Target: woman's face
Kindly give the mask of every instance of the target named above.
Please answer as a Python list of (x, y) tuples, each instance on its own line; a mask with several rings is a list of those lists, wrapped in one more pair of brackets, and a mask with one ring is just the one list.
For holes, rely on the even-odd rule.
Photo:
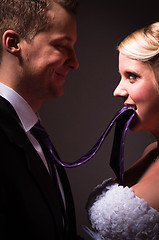
[(119, 72), (121, 76), (120, 82), (114, 92), (114, 96), (118, 97), (122, 97), (124, 101), (124, 105), (129, 106), (136, 108), (136, 115), (131, 123), (130, 128), (134, 131), (142, 130), (146, 130), (150, 131), (157, 137), (159, 137), (159, 93), (156, 87), (155, 76), (151, 66), (147, 63), (142, 62), (137, 60), (133, 60), (121, 53), (119, 53)]

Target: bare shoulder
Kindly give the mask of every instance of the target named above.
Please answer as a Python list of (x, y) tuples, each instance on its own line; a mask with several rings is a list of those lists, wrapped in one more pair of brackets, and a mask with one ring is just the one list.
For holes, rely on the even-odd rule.
[(159, 182), (159, 157), (158, 157), (155, 162), (152, 163), (145, 173), (138, 182), (138, 183), (133, 186), (132, 185), (132, 189), (136, 195), (140, 198), (142, 198), (152, 207), (159, 211), (159, 188), (157, 183)]
[(135, 185), (144, 174), (154, 161), (154, 160), (158, 154), (158, 142), (156, 141), (147, 146), (143, 152), (143, 153), (139, 159), (124, 173), (124, 185), (126, 185), (130, 187), (133, 185)]
[(156, 141), (152, 143), (147, 146), (144, 151), (142, 155), (142, 157), (144, 157), (151, 152), (157, 149), (158, 147), (158, 142)]

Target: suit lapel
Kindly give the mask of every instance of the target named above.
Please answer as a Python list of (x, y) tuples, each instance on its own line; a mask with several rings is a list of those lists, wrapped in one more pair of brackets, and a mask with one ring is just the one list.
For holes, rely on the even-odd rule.
[[(54, 162), (59, 175), (62, 178), (60, 178), (63, 188), (65, 199), (66, 205), (66, 209), (68, 220), (68, 236), (72, 236), (72, 237), (76, 235), (76, 221), (75, 214), (74, 203), (71, 189), (70, 184), (68, 180), (68, 178), (64, 169), (64, 168), (55, 161)], [(52, 143), (52, 147), (54, 151), (54, 152), (59, 159), (61, 159), (60, 158), (55, 148)]]
[(48, 173), (41, 159), (30, 142), (24, 131), (20, 125), (20, 123), (17, 115), (15, 111), (11, 105), (6, 100), (1, 97), (0, 98), (0, 116), (4, 116), (0, 118), (0, 127), (5, 133), (8, 137), (10, 141), (18, 146), (22, 149), (23, 149), (25, 153), (28, 166), (28, 169), (32, 175), (33, 175), (34, 179), (39, 186), (46, 200), (57, 226), (57, 228), (59, 235), (59, 239), (63, 240), (62, 236), (63, 222), (62, 224), (61, 212), (59, 202), (57, 197), (56, 188), (52, 182), (51, 178)]
[(65, 197), (66, 205), (66, 209), (68, 217), (68, 235), (71, 236), (75, 236), (76, 234), (76, 221), (75, 214), (74, 203), (72, 194), (70, 186), (66, 173), (63, 168), (63, 167), (56, 163), (56, 167), (60, 176), (61, 176), (61, 182), (62, 184)]

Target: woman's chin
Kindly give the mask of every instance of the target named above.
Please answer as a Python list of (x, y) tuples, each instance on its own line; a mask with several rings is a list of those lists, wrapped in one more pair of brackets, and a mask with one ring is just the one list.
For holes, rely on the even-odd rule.
[(141, 130), (141, 124), (139, 119), (137, 115), (135, 115), (130, 124), (129, 127), (130, 130), (135, 132)]

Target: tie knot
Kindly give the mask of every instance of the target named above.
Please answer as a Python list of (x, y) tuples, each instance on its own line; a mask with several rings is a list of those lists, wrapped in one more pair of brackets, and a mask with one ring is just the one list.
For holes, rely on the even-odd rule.
[(34, 132), (34, 129), (38, 130), (39, 129), (40, 130), (45, 128), (41, 125), (40, 120), (38, 120), (34, 126), (33, 126), (31, 130), (33, 129)]
[(41, 124), (39, 119), (38, 121), (31, 129), (31, 133), (36, 137), (37, 136), (41, 136), (47, 134), (43, 126)]
[(42, 145), (46, 145), (48, 148), (49, 149), (51, 150), (52, 148), (52, 144), (50, 139), (44, 127), (41, 124), (39, 119), (38, 122), (32, 127), (30, 131), (31, 131), (32, 135), (37, 139), (41, 146)]

